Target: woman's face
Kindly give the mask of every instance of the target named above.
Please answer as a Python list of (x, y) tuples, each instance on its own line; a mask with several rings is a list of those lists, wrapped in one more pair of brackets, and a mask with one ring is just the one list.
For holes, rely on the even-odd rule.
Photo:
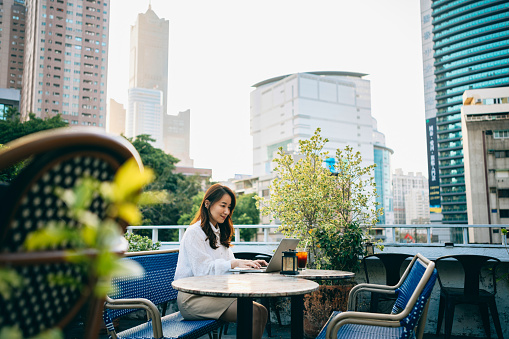
[(227, 217), (230, 213), (231, 203), (231, 198), (228, 194), (224, 194), (221, 198), (209, 207), (210, 220), (215, 227), (219, 223), (223, 223)]

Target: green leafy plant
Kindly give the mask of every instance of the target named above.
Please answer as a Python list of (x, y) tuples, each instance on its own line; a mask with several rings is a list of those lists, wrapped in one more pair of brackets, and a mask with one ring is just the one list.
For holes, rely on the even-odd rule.
[(136, 252), (143, 251), (158, 250), (162, 244), (159, 242), (154, 243), (149, 237), (128, 232), (125, 234), (125, 238), (128, 242), (128, 252)]
[(373, 174), (374, 165), (363, 167), (361, 155), (348, 146), (343, 150), (337, 148), (333, 168), (334, 175), (323, 165), (329, 154), (323, 148), (329, 140), (320, 136), (321, 129), (317, 129), (310, 139), (299, 141), (299, 151), (295, 154), (289, 154), (279, 148), (278, 157), (274, 159), (276, 166), (274, 170), (277, 176), (270, 185), (271, 193), (269, 199), (257, 197), (261, 213), (279, 219), (281, 225), (278, 230), (287, 236), (295, 237), (301, 239), (301, 246), (307, 245), (310, 254), (309, 267), (326, 269), (355, 270), (359, 267), (359, 256), (365, 254), (363, 243), (369, 236), (368, 231), (377, 221), (383, 209), (377, 209), (376, 190)]

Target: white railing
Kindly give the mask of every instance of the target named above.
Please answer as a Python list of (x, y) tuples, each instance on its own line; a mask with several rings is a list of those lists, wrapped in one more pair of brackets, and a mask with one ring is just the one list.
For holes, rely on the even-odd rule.
[[(446, 224), (427, 224), (415, 225), (376, 225), (373, 230), (382, 230), (382, 234), (375, 236), (386, 245), (433, 246), (444, 246), (444, 243), (454, 242), (457, 245), (469, 246), (496, 247), (502, 247), (507, 245), (507, 238), (502, 234), (501, 229), (505, 228), (509, 228), (509, 225), (486, 225)], [(271, 233), (275, 236), (278, 225), (234, 225), (235, 233), (233, 243), (235, 245), (241, 244), (266, 245), (275, 245), (279, 241), (271, 240)], [(164, 245), (170, 245), (177, 246), (182, 237), (187, 225), (158, 225), (154, 226), (128, 226), (128, 232), (135, 230), (152, 230), (152, 239), (154, 242), (159, 241), (159, 230), (163, 229), (172, 230), (178, 230), (178, 237), (179, 241), (160, 241)], [(500, 238), (500, 242), (488, 244), (477, 244), (470, 240), (469, 230), (477, 228), (489, 228), (497, 230), (497, 238)], [(245, 242), (240, 240), (240, 229), (246, 229), (251, 228), (261, 229), (263, 233), (263, 241), (258, 241)], [(451, 237), (452, 233), (461, 240), (456, 242)], [(411, 234), (418, 235), (416, 238)], [(409, 229), (414, 232), (408, 232)]]
[[(235, 232), (234, 237), (232, 244), (240, 244), (240, 229), (248, 229), (250, 228), (261, 229), (263, 233), (263, 241), (243, 242), (241, 243), (247, 243), (265, 245), (273, 245), (279, 243), (276, 241), (270, 241), (269, 234), (272, 229), (275, 231), (280, 226), (276, 225), (234, 225)], [(161, 244), (166, 245), (178, 245), (182, 237), (184, 232), (188, 225), (159, 225), (155, 226), (128, 226), (128, 232), (132, 232), (132, 230), (152, 230), (152, 241), (154, 242), (159, 241), (159, 230), (162, 229), (174, 230), (178, 230), (178, 237), (179, 241), (175, 242), (161, 241)]]

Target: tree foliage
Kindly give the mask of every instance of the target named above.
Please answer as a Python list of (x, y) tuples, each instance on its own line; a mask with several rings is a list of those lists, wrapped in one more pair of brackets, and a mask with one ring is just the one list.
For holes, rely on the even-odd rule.
[[(142, 207), (143, 221), (143, 225), (177, 225), (183, 214), (189, 213), (193, 207), (193, 202), (192, 198), (201, 190), (201, 184), (197, 176), (185, 176), (179, 173), (174, 173), (175, 167), (179, 160), (171, 155), (165, 153), (163, 150), (153, 147), (150, 142), (155, 141), (148, 135), (140, 135), (135, 138), (128, 139), (133, 145), (139, 153), (144, 165), (154, 170), (156, 179), (145, 189), (150, 190), (167, 191), (168, 199), (167, 203), (147, 206)], [(159, 233), (159, 239), (165, 241), (178, 241), (178, 232), (170, 230), (161, 230)], [(143, 235), (152, 235), (148, 232), (137, 231)]]
[(68, 124), (58, 115), (48, 118), (41, 118), (37, 117), (32, 113), (29, 114), (29, 120), (25, 121), (21, 121), (19, 113), (16, 108), (9, 108), (5, 114), (6, 120), (0, 120), (0, 144), (5, 144), (11, 141), (19, 138), (23, 136), (44, 130), (68, 126)]
[[(6, 146), (2, 145), (26, 135), (41, 131), (55, 128), (64, 127), (68, 125), (59, 115), (49, 118), (44, 119), (35, 117), (33, 113), (29, 114), (30, 119), (26, 121), (20, 121), (20, 114), (17, 109), (13, 107), (9, 107), (5, 114), (5, 120), (0, 120), (0, 149)], [(9, 182), (17, 176), (28, 160), (25, 160), (0, 172), (0, 182)]]
[(281, 147), (275, 160), (276, 165), (275, 172), (277, 176), (271, 184), (271, 194), (269, 199), (257, 198), (262, 214), (271, 216), (281, 221), (280, 231), (285, 235), (301, 239), (301, 246), (307, 245), (310, 252), (310, 267), (333, 269), (354, 270), (358, 268), (360, 255), (364, 254), (363, 241), (368, 236), (366, 230), (375, 225), (382, 210), (377, 210), (376, 189), (372, 173), (375, 165), (363, 167), (360, 152), (354, 152), (350, 146), (336, 150), (334, 171), (338, 175), (331, 175), (331, 171), (323, 165), (329, 154), (323, 148), (329, 140), (320, 136), (319, 128), (309, 140), (299, 140), (299, 150), (297, 154), (286, 154)]
[[(249, 194), (242, 194), (237, 197), (237, 201), (234, 213), (232, 216), (232, 220), (234, 224), (239, 225), (254, 225), (259, 224), (260, 220), (260, 213), (256, 205), (255, 197), (258, 196), (254, 193)], [(253, 228), (242, 228), (240, 232), (241, 239), (245, 241), (251, 241), (257, 233), (257, 229)]]

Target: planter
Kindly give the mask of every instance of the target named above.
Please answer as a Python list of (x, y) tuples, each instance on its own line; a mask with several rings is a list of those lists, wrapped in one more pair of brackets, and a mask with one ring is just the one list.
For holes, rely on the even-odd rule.
[(347, 307), (348, 297), (350, 291), (354, 285), (353, 283), (347, 283), (340, 285), (334, 285), (330, 286), (326, 285), (321, 285), (318, 290), (304, 296), (304, 334), (306, 338), (316, 338), (321, 329), (325, 324), (333, 311), (337, 310), (346, 311)]

